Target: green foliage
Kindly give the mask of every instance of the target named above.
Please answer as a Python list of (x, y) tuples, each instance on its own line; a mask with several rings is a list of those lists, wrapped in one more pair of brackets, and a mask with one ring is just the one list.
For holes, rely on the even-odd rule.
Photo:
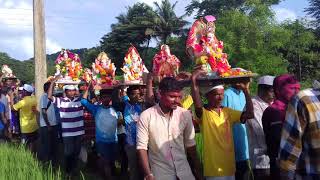
[(305, 9), (305, 12), (307, 12), (307, 14), (313, 17), (314, 18), (315, 18), (314, 22), (316, 27), (320, 28), (320, 0), (309, 0), (309, 7)]
[(214, 15), (220, 18), (220, 17), (225, 11), (234, 10), (243, 10), (241, 11), (247, 10), (248, 6), (249, 5), (253, 6), (254, 5), (264, 5), (269, 7), (269, 6), (274, 4), (278, 4), (281, 0), (201, 0), (203, 1), (196, 0), (192, 0), (192, 1), (186, 8), (186, 13), (189, 15), (196, 11), (196, 17), (199, 17), (207, 15)]
[(244, 4), (245, 0), (205, 0), (201, 1), (197, 0), (192, 0), (192, 1), (186, 8), (186, 10), (187, 14), (191, 15), (194, 11), (197, 11), (197, 15), (195, 16), (199, 17), (207, 15), (214, 15), (219, 17), (224, 11), (235, 9), (242, 6)]
[(172, 5), (169, 0), (163, 0), (160, 4), (155, 2), (156, 10), (152, 9), (151, 7), (144, 3), (135, 3), (132, 7), (128, 7), (128, 12), (117, 17), (118, 23), (111, 25), (112, 31), (101, 38), (101, 49), (107, 52), (114, 61), (117, 68), (122, 66), (123, 59), (128, 49), (131, 44), (135, 46), (139, 50), (140, 54), (145, 61), (147, 67), (151, 68), (151, 61), (153, 57), (156, 52), (154, 48), (148, 48), (151, 38), (159, 38), (161, 42), (159, 43), (166, 43), (169, 37), (173, 34), (178, 35), (182, 32), (182, 28), (189, 22), (183, 20), (183, 16), (179, 17), (175, 14), (174, 10), (176, 3)]
[(186, 71), (191, 71), (193, 68), (193, 60), (190, 59), (185, 52), (186, 42), (187, 37), (186, 33), (179, 37), (173, 37), (169, 38), (168, 43), (166, 43), (170, 46), (171, 52), (171, 53), (178, 57), (181, 62), (181, 68), (179, 69)]
[(117, 18), (118, 22), (116, 24), (112, 24), (111, 28), (112, 30), (111, 32), (103, 36), (100, 42), (101, 44), (101, 50), (105, 51), (110, 57), (114, 62), (117, 67), (121, 67), (123, 62), (124, 57), (127, 51), (131, 44), (135, 46), (140, 53), (143, 50), (142, 45), (150, 40), (150, 35), (146, 35), (146, 30), (152, 26), (151, 22), (154, 18), (154, 13), (151, 7), (144, 3), (135, 3), (132, 7), (128, 7), (127, 13), (119, 15)]
[[(320, 78), (320, 74), (318, 70), (320, 67), (319, 57), (320, 57), (319, 51), (320, 47), (320, 43), (319, 39), (317, 39), (315, 35), (314, 30), (306, 28), (305, 22), (297, 20), (293, 22), (287, 22), (283, 24), (283, 28), (287, 30), (290, 41), (287, 42), (283, 48), (280, 48), (284, 58), (289, 62), (288, 71), (294, 74), (301, 80), (305, 81), (309, 79)], [(299, 71), (301, 66), (301, 72)]]
[[(275, 75), (285, 73), (287, 65), (285, 61), (277, 51), (278, 47), (283, 47), (287, 39), (285, 38), (278, 40), (277, 37), (285, 33), (282, 29), (280, 29), (269, 21), (261, 21), (261, 19), (266, 19), (263, 12), (261, 18), (255, 15), (251, 16), (244, 13), (238, 10), (232, 10), (224, 13), (217, 21), (217, 28), (216, 30), (218, 39), (223, 40), (225, 47), (225, 51), (229, 56), (230, 65), (244, 68), (260, 74), (266, 74)], [(258, 10), (255, 10), (255, 14), (259, 14)]]
[(54, 172), (51, 167), (47, 168), (43, 167), (34, 157), (33, 155), (22, 146), (17, 147), (16, 145), (0, 144), (0, 166), (1, 166), (0, 170), (1, 178), (8, 180), (63, 180), (60, 170)]
[(184, 20), (184, 16), (182, 16), (178, 17), (175, 13), (174, 9), (175, 9), (177, 2), (177, 0), (172, 6), (169, 0), (162, 0), (161, 4), (154, 2), (155, 6), (156, 6), (155, 13), (155, 18), (153, 23), (154, 35), (155, 36), (160, 38), (161, 42), (162, 43), (166, 44), (167, 42), (167, 38), (172, 34), (179, 35), (181, 32), (184, 26), (188, 24), (188, 22)]

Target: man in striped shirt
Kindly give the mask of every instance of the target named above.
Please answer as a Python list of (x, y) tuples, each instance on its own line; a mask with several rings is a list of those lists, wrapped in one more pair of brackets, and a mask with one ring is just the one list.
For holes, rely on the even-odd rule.
[(54, 86), (56, 79), (51, 82), (50, 88), (48, 92), (48, 98), (58, 107), (60, 115), (61, 126), (63, 142), (64, 146), (64, 153), (66, 166), (66, 171), (68, 174), (75, 173), (77, 166), (77, 162), (81, 147), (82, 136), (84, 132), (83, 107), (81, 103), (81, 98), (76, 97), (76, 93), (77, 87), (73, 85), (65, 85), (64, 87), (65, 97), (55, 97), (52, 95)]
[(314, 83), (314, 87), (311, 89), (307, 89), (297, 94), (288, 105), (285, 122), (284, 121), (282, 132), (280, 147), (280, 166), (282, 179), (290, 180), (297, 179), (309, 180), (314, 179), (320, 179), (320, 139), (319, 141), (320, 133), (320, 88), (319, 83)]

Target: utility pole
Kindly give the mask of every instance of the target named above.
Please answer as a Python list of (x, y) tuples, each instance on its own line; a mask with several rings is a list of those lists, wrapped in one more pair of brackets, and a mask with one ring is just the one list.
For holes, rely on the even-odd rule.
[(34, 53), (35, 75), (35, 82), (36, 96), (38, 104), (39, 104), (41, 94), (43, 93), (43, 85), (45, 82), (47, 78), (47, 73), (46, 52), (46, 47), (45, 42), (46, 44), (45, 31), (44, 9), (44, 5), (43, 0), (33, 0), (33, 27), (34, 33), (33, 31), (34, 43)]

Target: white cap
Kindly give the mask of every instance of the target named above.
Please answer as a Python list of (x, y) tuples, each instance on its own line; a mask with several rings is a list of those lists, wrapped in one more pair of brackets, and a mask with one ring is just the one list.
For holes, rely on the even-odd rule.
[(63, 88), (64, 92), (66, 90), (77, 90), (77, 87), (73, 85), (65, 85)]
[(23, 89), (24, 90), (30, 93), (33, 93), (34, 92), (34, 88), (30, 85), (26, 84), (24, 84)]
[(275, 77), (273, 76), (265, 75), (267, 76), (263, 76), (258, 79), (258, 85), (263, 85), (261, 84), (266, 85), (273, 86), (273, 82)]
[(215, 89), (224, 89), (224, 86), (222, 85), (215, 85), (217, 86), (209, 87), (200, 87), (200, 93), (203, 95), (205, 95)]

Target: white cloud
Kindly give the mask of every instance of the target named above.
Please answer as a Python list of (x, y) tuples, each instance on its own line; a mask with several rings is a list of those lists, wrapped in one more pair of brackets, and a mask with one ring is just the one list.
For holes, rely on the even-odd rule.
[[(33, 18), (32, 5), (30, 1), (25, 1), (21, 0), (17, 1), (11, 0), (0, 0), (0, 40), (0, 47), (1, 51), (5, 51), (12, 57), (24, 60), (33, 57), (34, 52), (33, 43)], [(46, 40), (46, 49), (47, 53), (53, 53), (59, 51), (61, 47), (58, 42), (57, 42), (49, 37)], [(56, 23), (50, 23), (53, 24), (52, 29), (60, 29)]]
[(14, 2), (12, 1), (6, 0), (8, 1), (4, 1), (4, 7), (8, 8), (12, 8), (14, 6)]
[(54, 53), (60, 51), (62, 48), (60, 44), (55, 41), (52, 40), (47, 38), (46, 41), (46, 49), (47, 53)]
[(33, 50), (34, 50), (33, 45), (33, 37), (29, 37), (27, 36), (25, 37), (21, 37), (21, 41), (17, 44), (16, 45), (17, 49), (19, 49), (23, 50), (25, 54), (29, 57), (32, 57), (34, 53)]
[(158, 2), (160, 4), (162, 0), (139, 0), (137, 1), (145, 3), (151, 6), (155, 5), (154, 4), (154, 2)]
[(297, 19), (297, 17), (296, 13), (288, 9), (284, 8), (274, 8), (275, 14), (276, 15), (276, 19), (278, 22), (282, 22), (286, 20), (293, 20)]

